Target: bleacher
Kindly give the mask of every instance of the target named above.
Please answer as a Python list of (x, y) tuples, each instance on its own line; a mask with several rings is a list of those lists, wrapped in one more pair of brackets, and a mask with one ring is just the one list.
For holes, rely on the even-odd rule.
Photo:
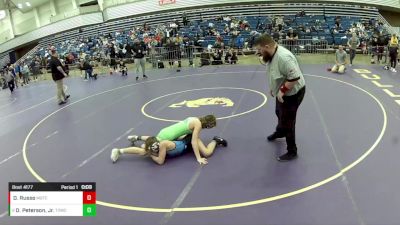
[[(283, 28), (286, 33), (289, 27), (297, 28), (300, 24), (304, 25), (313, 26), (316, 20), (324, 21), (324, 14), (326, 17), (326, 21), (322, 23), (321, 29), (309, 33), (299, 32), (299, 39), (319, 39), (326, 40), (329, 45), (334, 45), (342, 44), (347, 41), (345, 32), (353, 23), (358, 22), (363, 19), (377, 18), (379, 15), (378, 9), (353, 6), (341, 5), (313, 4), (275, 4), (253, 5), (239, 5), (209, 8), (203, 9), (190, 9), (185, 11), (191, 22), (191, 26), (183, 27), (180, 31), (180, 35), (194, 36), (200, 32), (200, 27), (207, 27), (210, 22), (214, 23), (220, 34), (223, 29), (224, 24), (219, 22), (214, 19), (217, 15), (220, 16), (232, 15), (247, 20), (250, 25), (251, 31), (255, 30), (258, 23), (270, 23), (273, 15), (281, 15), (285, 17), (284, 20), (292, 20), (294, 22)], [(44, 55), (46, 47), (50, 44), (56, 46), (61, 53), (66, 51), (60, 48), (60, 43), (66, 40), (76, 39), (78, 37), (96, 37), (100, 34), (106, 34), (111, 33), (117, 42), (126, 43), (133, 43), (127, 34), (132, 26), (142, 26), (145, 22), (150, 26), (154, 26), (175, 20), (173, 19), (181, 20), (182, 12), (166, 12), (158, 14), (148, 15), (143, 15), (139, 17), (116, 20), (82, 28), (81, 33), (76, 29), (59, 34), (43, 39), (40, 43), (42, 49), (37, 53)], [(339, 14), (342, 18), (342, 24), (343, 30), (336, 34), (332, 35), (331, 30), (334, 25), (335, 18)], [(242, 31), (237, 39), (239, 48), (250, 35), (250, 31)], [(206, 47), (215, 43), (215, 37), (211, 36), (205, 36), (201, 46)], [(96, 43), (90, 43), (90, 45), (77, 50), (89, 54), (93, 54), (92, 47)], [(225, 45), (229, 45), (231, 38), (229, 35), (221, 35)], [(294, 18), (300, 10), (305, 10), (307, 16)], [(122, 31), (122, 35), (115, 37), (116, 31)], [(204, 20), (200, 22), (201, 15)], [(260, 32), (264, 30), (256, 30)]]
[(0, 68), (2, 68), (9, 63), (10, 63), (10, 60), (9, 53), (7, 52), (0, 54)]

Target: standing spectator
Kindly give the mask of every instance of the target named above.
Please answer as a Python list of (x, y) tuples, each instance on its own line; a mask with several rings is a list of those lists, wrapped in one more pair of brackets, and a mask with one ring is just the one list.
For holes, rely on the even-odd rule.
[(297, 47), (295, 47), (297, 43), (298, 37), (298, 36), (297, 32), (294, 31), (292, 27), (290, 27), (288, 32), (286, 36), (286, 40), (288, 40), (288, 46), (290, 51), (293, 52), (293, 50)]
[[(385, 51), (385, 46), (389, 45), (387, 40), (384, 36), (382, 32), (379, 32), (377, 40), (377, 45), (378, 45), (377, 49), (378, 57), (378, 62), (380, 62), (383, 58)], [(385, 63), (386, 61), (386, 55), (385, 57)]]
[(263, 61), (268, 64), (267, 68), (267, 72), (269, 79), (269, 83), (270, 93), (272, 97), (276, 96), (276, 105), (275, 112), (278, 119), (278, 123), (275, 132), (271, 135), (267, 137), (268, 141), (272, 141), (278, 138), (286, 137), (287, 149), (287, 153), (282, 155), (277, 158), (280, 161), (288, 161), (297, 158), (297, 148), (295, 140), (295, 128), (297, 111), (305, 95), (305, 80), (295, 57), (291, 52), (276, 43), (270, 35), (264, 34), (255, 40), (255, 45), (259, 53), (261, 53)]
[(93, 78), (96, 80), (97, 78), (97, 76), (94, 76), (93, 73), (93, 67), (90, 62), (90, 60), (88, 57), (87, 59), (81, 60), (80, 64), (81, 70), (85, 72), (85, 76), (84, 81), (88, 81), (88, 79)]
[(278, 26), (278, 31), (281, 31), (283, 28), (284, 22), (283, 17), (279, 16), (276, 18), (276, 23), (275, 21), (277, 28)]
[(14, 77), (12, 73), (12, 68), (7, 68), (5, 72), (5, 79), (8, 86), (11, 92), (12, 94), (13, 92), (15, 87), (14, 84)]
[(125, 48), (126, 50), (126, 57), (128, 60), (132, 58), (132, 53), (133, 55), (132, 48), (131, 44), (128, 43)]
[(28, 64), (25, 62), (24, 61), (22, 69), (23, 79), (23, 83), (26, 85), (30, 84), (29, 83), (29, 76), (30, 72)]
[(176, 36), (173, 40), (173, 53), (174, 65), (178, 64), (177, 67), (177, 72), (180, 72), (180, 68), (182, 67), (181, 56), (181, 44), (183, 44), (183, 40), (182, 39), (179, 35), (180, 34), (176, 34)]
[(194, 61), (193, 63), (194, 53), (194, 44), (193, 40), (186, 36), (185, 36), (183, 40), (184, 44), (184, 48), (187, 58), (188, 56), (189, 62), (189, 66), (193, 66), (194, 68)]
[(337, 50), (335, 54), (336, 56), (335, 64), (332, 68), (331, 71), (334, 73), (338, 73), (342, 74), (344, 73), (346, 68), (345, 67), (346, 62), (347, 58), (347, 54), (342, 45), (339, 45), (339, 49)]
[(67, 75), (64, 70), (61, 63), (57, 53), (56, 49), (53, 45), (50, 49), (51, 56), (50, 63), (49, 62), (52, 75), (52, 77), (55, 82), (57, 86), (57, 96), (58, 104), (60, 105), (65, 104), (67, 100), (70, 96), (65, 94), (63, 84), (63, 79), (68, 76)]
[(374, 33), (370, 38), (368, 45), (370, 46), (371, 60), (371, 64), (377, 63), (378, 57), (378, 34), (376, 33)]
[(186, 13), (185, 11), (182, 15), (182, 17), (183, 25), (186, 26), (188, 25), (189, 21), (187, 17)]
[[(110, 75), (111, 75), (117, 70), (116, 55), (116, 49), (113, 43), (112, 42), (109, 48), (110, 58)], [(112, 66), (113, 70), (111, 68)]]
[(395, 68), (396, 68), (398, 52), (399, 48), (399, 44), (398, 37), (397, 38), (396, 34), (392, 34), (392, 35), (389, 46), (389, 53), (391, 65), (391, 71), (393, 72), (397, 72)]
[(145, 74), (145, 64), (146, 62), (145, 55), (147, 48), (144, 42), (139, 41), (139, 39), (136, 39), (134, 43), (133, 49), (134, 55), (134, 61), (136, 68), (136, 80), (140, 79), (139, 78), (139, 69), (141, 66), (143, 78), (147, 78), (147, 76)]
[(231, 46), (229, 47), (234, 48), (236, 47), (237, 38), (240, 32), (235, 28), (232, 32), (231, 41)]
[(352, 66), (354, 58), (355, 58), (356, 52), (357, 47), (360, 45), (360, 41), (357, 36), (357, 34), (353, 32), (352, 34), (352, 38), (349, 39), (347, 45), (348, 43), (348, 46), (350, 50), (350, 65), (348, 66)]
[(17, 76), (21, 79), (22, 79), (21, 67), (20, 64), (15, 64), (15, 72)]
[(278, 29), (277, 28), (273, 28), (272, 36), (274, 40), (274, 41), (278, 43), (281, 38), (281, 35)]
[(11, 72), (13, 77), (14, 87), (14, 88), (18, 88), (18, 86), (17, 73), (15, 71), (15, 65), (11, 64), (9, 67), (9, 69)]

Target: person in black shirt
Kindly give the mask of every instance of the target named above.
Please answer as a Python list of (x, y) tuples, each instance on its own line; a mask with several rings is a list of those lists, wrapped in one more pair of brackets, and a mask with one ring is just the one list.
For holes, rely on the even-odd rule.
[(369, 46), (371, 46), (371, 64), (375, 64), (377, 62), (378, 56), (378, 34), (376, 33), (370, 38), (369, 42)]
[(206, 51), (208, 50), (204, 49), (200, 56), (200, 67), (207, 65), (210, 65), (210, 53)]
[(147, 78), (147, 76), (145, 74), (145, 65), (146, 61), (145, 57), (146, 49), (147, 49), (145, 44), (144, 42), (140, 42), (137, 38), (135, 41), (132, 49), (134, 53), (134, 61), (136, 68), (136, 80), (140, 79), (139, 78), (138, 72), (139, 74), (139, 67), (143, 68), (142, 69), (142, 72), (143, 78)]
[(51, 69), (52, 77), (55, 82), (57, 86), (57, 97), (59, 105), (65, 104), (67, 99), (71, 96), (70, 95), (66, 95), (64, 91), (63, 84), (63, 79), (68, 76), (64, 70), (62, 65), (58, 57), (58, 55), (55, 47), (53, 45), (50, 49), (51, 57), (49, 64)]
[(189, 21), (185, 12), (184, 12), (182, 16), (183, 24), (185, 26), (187, 26), (189, 22)]
[(218, 49), (215, 54), (214, 52), (212, 56), (213, 58), (212, 65), (221, 65), (222, 63), (222, 58), (223, 54), (222, 50)]
[(125, 48), (126, 50), (126, 57), (127, 59), (131, 59), (132, 57), (132, 46), (128, 43)]
[[(110, 70), (112, 69), (111, 68), (112, 66), (114, 71), (116, 71), (117, 70), (116, 57), (117, 54), (116, 53), (114, 44), (111, 44), (110, 49), (109, 47), (110, 55), (110, 60), (111, 58), (110, 63), (111, 61), (110, 66)], [(110, 72), (110, 76), (112, 73), (112, 72), (111, 70)]]
[[(382, 32), (380, 32), (377, 39), (377, 43), (378, 47), (377, 48), (378, 58), (378, 62), (379, 62), (383, 59), (385, 48), (386, 45), (387, 47), (388, 42), (384, 36), (383, 36)], [(385, 62), (383, 63), (386, 63), (386, 55), (385, 58)]]
[(232, 54), (232, 56), (230, 60), (230, 64), (237, 64), (238, 58), (237, 53), (235, 50)]

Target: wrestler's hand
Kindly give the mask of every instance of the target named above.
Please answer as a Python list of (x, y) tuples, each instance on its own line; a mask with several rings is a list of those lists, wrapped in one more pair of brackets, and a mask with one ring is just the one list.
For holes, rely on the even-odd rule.
[(208, 162), (206, 158), (201, 158), (197, 160), (200, 165), (206, 165)]
[(283, 103), (284, 102), (283, 98), (284, 94), (282, 91), (279, 91), (277, 95), (277, 98), (280, 103)]

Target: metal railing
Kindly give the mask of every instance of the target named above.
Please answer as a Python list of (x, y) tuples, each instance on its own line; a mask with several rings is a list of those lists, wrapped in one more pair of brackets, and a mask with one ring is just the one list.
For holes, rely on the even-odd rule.
[(196, 56), (196, 52), (201, 51), (201, 50), (194, 46), (183, 46), (185, 47), (178, 46), (175, 46), (171, 47), (159, 47), (151, 48), (149, 51), (148, 57), (154, 68), (159, 67), (158, 65), (161, 61), (162, 63), (167, 62), (171, 66), (177, 62), (180, 66), (182, 60), (187, 60), (189, 61), (189, 65), (193, 65), (194, 60)]
[(398, 35), (396, 36), (400, 36), (400, 30), (395, 28), (389, 24), (389, 23), (380, 13), (377, 19), (384, 24), (386, 29), (391, 33), (389, 34), (393, 34), (394, 33)]
[(283, 40), (279, 40), (279, 44), (283, 46), (292, 52), (296, 54), (307, 53), (315, 54), (320, 53), (327, 53), (328, 49), (328, 43), (326, 40), (316, 39), (307, 39), (289, 40), (285, 39)]
[(14, 63), (20, 64), (23, 61), (29, 57), (32, 57), (37, 51), (41, 46), (42, 45), (38, 44), (19, 59)]

